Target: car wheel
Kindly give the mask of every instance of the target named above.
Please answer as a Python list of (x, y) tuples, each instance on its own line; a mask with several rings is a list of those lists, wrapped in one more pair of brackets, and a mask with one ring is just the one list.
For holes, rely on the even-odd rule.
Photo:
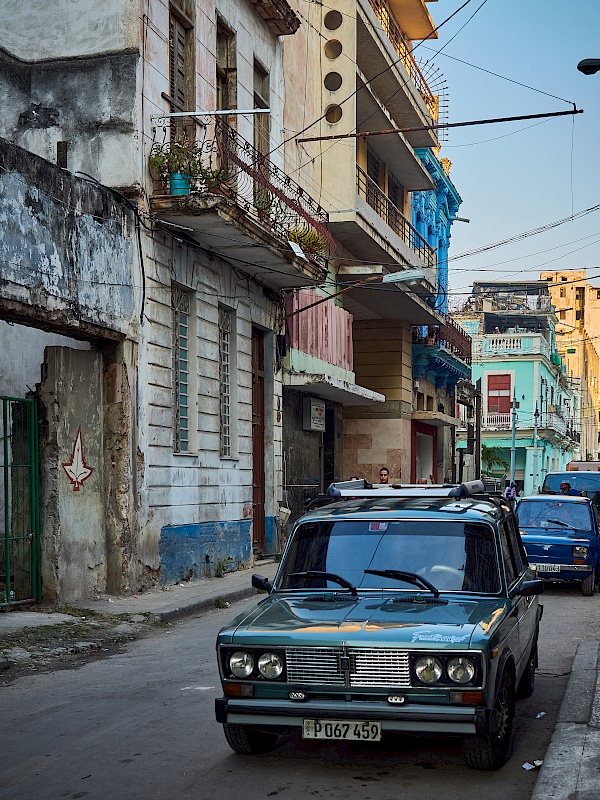
[(594, 595), (595, 583), (595, 575), (592, 571), (583, 581), (581, 586), (582, 590), (582, 594), (587, 597)]
[(517, 688), (517, 697), (522, 699), (531, 696), (535, 687), (535, 674), (538, 662), (537, 642), (536, 640), (532, 648), (529, 660)]
[(279, 737), (278, 734), (261, 731), (237, 724), (229, 724), (225, 723), (223, 726), (224, 734), (228, 744), (235, 753), (256, 755), (263, 754), (272, 751), (277, 745)]
[(499, 769), (506, 762), (511, 739), (515, 708), (513, 680), (509, 674), (505, 672), (502, 678), (494, 707), (498, 714), (498, 732), (494, 735), (470, 736), (463, 739), (463, 755), (467, 766), (473, 769), (489, 771)]

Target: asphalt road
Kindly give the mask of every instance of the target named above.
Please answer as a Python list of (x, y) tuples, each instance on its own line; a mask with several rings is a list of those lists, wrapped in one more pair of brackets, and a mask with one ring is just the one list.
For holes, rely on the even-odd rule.
[(253, 604), (254, 600), (175, 624), (149, 638), (129, 644), (122, 653), (72, 669), (24, 677), (0, 690), (0, 799), (5, 800), (52, 800), (60, 798), (87, 798), (91, 800), (204, 800), (257, 800), (276, 796), (280, 800), (405, 800), (429, 800), (433, 796), (453, 800), (529, 800), (537, 773), (523, 770), (522, 763), (545, 757), (577, 644), (585, 639), (600, 639), (600, 595), (585, 599), (576, 588), (552, 588), (543, 597), (545, 608), (540, 641), (540, 669), (533, 697), (518, 702), (513, 755), (508, 764), (496, 773), (479, 773), (468, 769), (462, 761), (458, 741), (395, 736), (376, 744), (306, 742), (292, 736), (276, 752), (260, 757), (243, 757), (231, 753), (213, 716), (213, 699), (220, 694), (213, 647), (217, 631), (232, 615)]

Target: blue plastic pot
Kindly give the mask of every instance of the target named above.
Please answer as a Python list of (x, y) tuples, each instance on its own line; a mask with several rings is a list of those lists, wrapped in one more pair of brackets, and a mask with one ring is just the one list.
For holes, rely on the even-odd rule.
[(170, 191), (171, 195), (186, 195), (190, 193), (191, 182), (191, 178), (187, 175), (176, 173), (170, 175)]

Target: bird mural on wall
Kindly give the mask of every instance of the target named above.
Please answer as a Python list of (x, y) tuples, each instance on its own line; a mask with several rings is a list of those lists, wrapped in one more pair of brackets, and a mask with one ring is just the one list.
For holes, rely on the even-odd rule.
[(86, 464), (83, 451), (83, 446), (81, 428), (79, 425), (77, 432), (70, 461), (62, 464), (62, 466), (73, 487), (73, 491), (79, 491), (84, 482), (90, 477), (94, 469)]

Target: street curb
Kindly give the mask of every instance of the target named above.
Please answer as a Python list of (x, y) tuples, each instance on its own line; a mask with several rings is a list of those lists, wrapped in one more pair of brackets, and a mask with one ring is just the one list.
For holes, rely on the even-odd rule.
[(164, 611), (155, 612), (151, 615), (155, 621), (163, 622), (167, 622), (194, 615), (206, 613), (217, 608), (217, 601), (233, 603), (239, 601), (261, 594), (258, 590), (251, 587), (223, 593), (215, 597), (205, 599)]
[[(589, 641), (579, 643), (571, 668), (571, 672), (559, 711), (557, 724), (545, 757), (530, 800), (587, 800), (587, 793), (582, 794), (578, 792), (579, 785), (588, 781), (582, 766), (590, 759), (587, 750), (594, 740), (596, 748), (600, 734), (588, 726), (593, 713), (594, 695), (598, 676), (597, 672), (599, 641)], [(589, 794), (589, 800), (598, 797), (596, 785), (595, 794)]]

